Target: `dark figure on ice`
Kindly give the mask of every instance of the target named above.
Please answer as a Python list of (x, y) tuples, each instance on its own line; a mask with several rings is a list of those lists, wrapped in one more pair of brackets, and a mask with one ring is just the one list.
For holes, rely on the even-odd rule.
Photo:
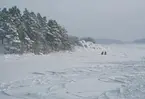
[(107, 52), (105, 51), (106, 52), (102, 51), (101, 54), (102, 55), (107, 55)]
[(102, 51), (101, 55), (103, 55), (105, 53)]
[(107, 52), (105, 51), (104, 55), (107, 55)]

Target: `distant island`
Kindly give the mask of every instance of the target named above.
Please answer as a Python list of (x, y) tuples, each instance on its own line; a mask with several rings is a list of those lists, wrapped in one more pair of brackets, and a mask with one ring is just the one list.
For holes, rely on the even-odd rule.
[(124, 42), (120, 40), (112, 39), (96, 39), (96, 43), (99, 44), (124, 44)]
[(140, 44), (145, 44), (145, 38), (141, 39), (138, 39), (133, 41), (133, 43)]

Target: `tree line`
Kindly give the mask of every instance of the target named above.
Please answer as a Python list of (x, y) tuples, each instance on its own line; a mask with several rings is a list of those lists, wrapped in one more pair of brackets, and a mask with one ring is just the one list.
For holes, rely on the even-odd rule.
[(20, 54), (27, 53), (32, 52), (30, 53), (38, 54), (42, 53), (45, 54), (49, 53), (53, 51), (70, 50), (74, 47), (73, 46), (80, 45), (79, 41), (80, 39), (74, 36), (68, 36), (67, 31), (64, 27), (57, 23), (57, 21), (52, 19), (48, 20), (45, 16), (41, 16), (41, 14), (39, 13), (30, 12), (29, 10), (25, 8), (25, 9), (22, 13), (18, 7), (15, 6), (11, 8), (4, 8), (0, 10), (0, 39), (1, 39), (4, 46), (5, 52), (7, 54), (13, 54), (11, 53)]

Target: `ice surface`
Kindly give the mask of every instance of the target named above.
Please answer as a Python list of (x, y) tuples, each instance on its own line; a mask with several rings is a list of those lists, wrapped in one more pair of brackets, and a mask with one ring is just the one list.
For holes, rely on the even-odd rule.
[[(145, 45), (95, 45), (87, 43), (88, 48), (79, 48), (78, 46), (74, 52), (64, 52), (52, 53), (48, 55), (38, 55), (28, 54), (20, 56), (18, 55), (0, 55), (0, 99), (145, 99), (145, 54), (144, 56), (145, 50)], [(107, 55), (100, 55), (103, 50), (107, 51)]]

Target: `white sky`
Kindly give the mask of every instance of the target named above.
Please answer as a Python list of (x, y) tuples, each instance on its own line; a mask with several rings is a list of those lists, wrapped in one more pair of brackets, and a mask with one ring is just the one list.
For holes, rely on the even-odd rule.
[(96, 38), (103, 38), (116, 39), (123, 40), (127, 41), (141, 38), (145, 38), (145, 0), (0, 0), (0, 6), (1, 8), (6, 7), (10, 7), (16, 5), (21, 9), (27, 8), (35, 12), (39, 12), (43, 15), (47, 16), (49, 18), (55, 19), (61, 24), (65, 26), (69, 33), (69, 34), (83, 37), (84, 36), (88, 36)]

